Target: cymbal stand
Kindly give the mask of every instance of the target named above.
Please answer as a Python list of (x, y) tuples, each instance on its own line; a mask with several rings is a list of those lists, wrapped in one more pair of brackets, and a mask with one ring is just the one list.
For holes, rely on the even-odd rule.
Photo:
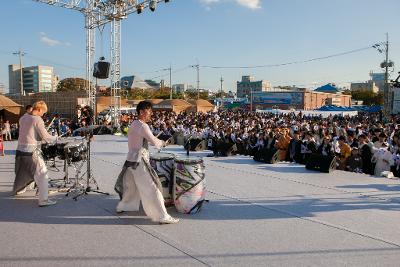
[[(81, 193), (72, 198), (76, 201), (78, 197), (85, 195), (86, 195), (90, 192), (92, 192), (106, 195), (110, 195), (108, 192), (104, 192), (99, 190), (99, 186), (93, 175), (91, 167), (91, 139), (93, 136), (93, 132), (91, 132), (86, 134), (87, 152), (87, 159), (86, 163), (87, 167), (86, 178), (86, 188), (85, 186), (81, 189), (83, 189)], [(96, 189), (92, 189), (91, 184), (94, 184), (95, 188)]]
[[(81, 170), (84, 165), (84, 161), (79, 161), (81, 162), (72, 162), (72, 164), (71, 164), (75, 171), (74, 184), (68, 190), (66, 196), (69, 196), (70, 193), (74, 193), (74, 195), (79, 195), (84, 189), (84, 183), (82, 182), (83, 178), (84, 175), (81, 176)], [(76, 196), (72, 198), (75, 200), (77, 200), (75, 198)]]

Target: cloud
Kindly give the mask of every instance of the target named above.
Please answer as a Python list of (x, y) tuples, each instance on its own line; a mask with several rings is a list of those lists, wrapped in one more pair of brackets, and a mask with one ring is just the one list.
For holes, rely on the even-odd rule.
[(223, 1), (227, 2), (231, 2), (234, 1), (238, 4), (247, 8), (252, 9), (257, 9), (261, 8), (261, 0), (200, 0), (201, 3), (206, 6), (206, 8), (208, 11), (211, 5), (219, 3)]
[(261, 0), (236, 0), (236, 1), (238, 4), (251, 9), (257, 9), (261, 8)]
[(64, 43), (58, 40), (49, 38), (44, 32), (40, 32), (40, 41), (45, 44), (49, 46), (56, 46), (58, 45), (71, 46), (71, 43), (67, 42)]

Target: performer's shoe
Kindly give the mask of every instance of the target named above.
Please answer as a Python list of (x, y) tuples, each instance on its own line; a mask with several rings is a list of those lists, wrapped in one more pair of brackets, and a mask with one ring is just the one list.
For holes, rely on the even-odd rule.
[(27, 188), (26, 187), (21, 190), (17, 192), (16, 191), (16, 195), (20, 195), (26, 192)]
[(43, 207), (48, 206), (55, 205), (57, 202), (53, 200), (49, 199), (46, 200), (41, 202), (39, 202), (39, 207)]
[(26, 187), (30, 189), (28, 190), (34, 190), (36, 186), (35, 182), (34, 181), (32, 182)]
[(171, 217), (163, 218), (165, 219), (160, 219), (159, 224), (174, 224), (179, 222), (179, 219), (178, 218), (174, 218), (170, 216)]

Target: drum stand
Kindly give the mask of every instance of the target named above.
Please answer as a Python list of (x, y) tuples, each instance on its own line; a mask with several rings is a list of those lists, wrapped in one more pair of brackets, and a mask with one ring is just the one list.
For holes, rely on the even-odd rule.
[[(74, 183), (67, 191), (66, 197), (67, 195), (68, 197), (70, 193), (77, 192), (77, 194), (80, 194), (84, 187), (84, 184), (81, 182), (79, 181), (83, 180), (83, 176), (85, 175), (80, 176), (82, 167), (83, 167), (84, 163), (84, 161), (80, 161), (82, 162), (74, 162), (71, 164), (73, 167), (75, 171)], [(68, 173), (67, 171), (67, 176), (65, 177), (68, 177)], [(67, 169), (68, 171), (68, 167), (67, 165)], [(73, 199), (77, 200), (75, 198), (75, 197)], [(67, 161), (68, 159), (64, 160)]]
[[(78, 197), (85, 195), (86, 195), (90, 192), (92, 192), (107, 195), (111, 195), (107, 192), (104, 192), (99, 190), (99, 186), (92, 173), (90, 162), (91, 162), (91, 139), (94, 135), (91, 133), (86, 135), (87, 143), (87, 158), (86, 185), (82, 184), (83, 185), (79, 188), (81, 192), (77, 195), (72, 198), (76, 201)], [(96, 189), (92, 189), (91, 184), (94, 184)]]

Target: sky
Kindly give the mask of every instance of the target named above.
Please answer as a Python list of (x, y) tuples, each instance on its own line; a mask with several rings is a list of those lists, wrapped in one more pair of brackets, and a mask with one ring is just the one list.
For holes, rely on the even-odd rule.
[[(386, 33), (389, 34), (389, 58), (396, 64), (390, 77), (395, 78), (400, 70), (400, 0), (210, 0), (172, 0), (168, 3), (160, 3), (155, 11), (144, 10), (142, 14), (131, 14), (122, 23), (121, 76), (136, 75), (142, 79), (166, 80), (169, 85), (169, 72), (161, 70), (172, 67), (172, 83), (187, 83), (195, 86), (197, 78), (196, 70), (188, 66), (200, 64), (200, 87), (217, 91), (220, 87), (220, 77), (224, 79), (223, 86), (224, 90), (236, 91), (236, 81), (241, 80), (241, 75), (252, 75), (257, 80), (269, 80), (273, 86), (293, 85), (312, 88), (329, 83), (347, 86), (352, 82), (368, 81), (370, 71), (381, 72), (379, 65), (385, 57), (371, 46), (386, 40)], [(23, 58), (23, 66), (42, 65), (53, 66), (61, 79), (69, 77), (85, 77), (85, 41), (84, 18), (81, 13), (28, 0), (2, 0), (0, 21), (0, 82), (8, 89), (8, 64), (19, 64), (19, 58), (12, 54), (20, 49), (27, 53)], [(96, 31), (96, 58), (103, 56), (110, 61), (110, 28), (107, 24), (104, 29)], [(355, 50), (360, 51), (318, 60), (308, 61)], [(110, 81), (104, 80), (103, 84), (108, 85)], [(253, 66), (264, 66), (259, 68), (247, 68)]]

